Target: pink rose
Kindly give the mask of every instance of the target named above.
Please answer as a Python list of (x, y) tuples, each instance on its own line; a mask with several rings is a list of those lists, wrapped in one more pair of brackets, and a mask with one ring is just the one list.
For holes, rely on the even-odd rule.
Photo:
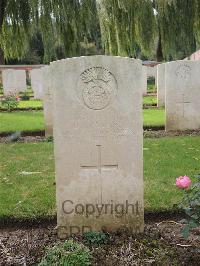
[(181, 176), (177, 178), (176, 181), (176, 186), (182, 189), (188, 189), (190, 187), (191, 183), (191, 181), (189, 177), (187, 176)]

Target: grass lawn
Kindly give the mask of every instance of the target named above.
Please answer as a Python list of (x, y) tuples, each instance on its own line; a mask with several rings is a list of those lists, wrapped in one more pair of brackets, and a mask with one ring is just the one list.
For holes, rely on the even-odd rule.
[[(19, 108), (28, 108), (26, 109), (31, 108), (41, 108), (43, 107), (42, 102), (43, 101), (37, 100), (28, 100), (26, 101), (20, 101), (18, 106), (16, 107)], [(5, 109), (7, 109), (3, 106), (2, 106), (1, 102), (0, 104), (0, 108)]]
[(164, 126), (165, 124), (165, 110), (163, 109), (144, 109), (143, 112), (143, 122), (144, 126), (150, 126), (148, 127), (155, 126)]
[[(12, 216), (17, 218), (28, 217), (35, 218), (41, 216), (51, 215), (55, 214), (55, 194), (54, 175), (53, 144), (45, 142), (46, 143), (24, 143), (0, 144), (0, 217), (5, 217)], [(171, 138), (149, 139), (144, 139), (144, 169), (145, 191), (145, 210), (155, 211), (172, 209), (175, 203), (177, 203), (181, 200), (182, 192), (175, 187), (175, 177), (186, 174), (191, 176), (200, 172), (200, 145), (200, 137), (177, 137)]]
[(143, 98), (143, 105), (154, 105), (152, 104), (157, 105), (157, 97), (155, 96), (146, 96), (144, 97)]
[(42, 101), (38, 100), (31, 100), (27, 101), (20, 101), (19, 104), (19, 106), (17, 107), (22, 108), (42, 108), (43, 106)]
[(1, 112), (0, 115), (0, 132), (6, 132), (25, 131), (32, 131), (43, 130), (44, 128), (44, 123), (43, 112), (36, 111), (32, 111), (26, 112), (27, 111), (21, 112), (15, 112), (7, 113)]
[[(18, 112), (10, 112), (12, 113), (2, 112), (0, 114), (0, 132), (6, 132), (25, 131), (31, 131), (44, 130), (44, 123), (43, 112), (41, 111), (20, 111)], [(144, 111), (143, 109), (144, 115), (144, 125), (147, 126), (164, 126), (165, 122), (165, 118), (164, 109), (145, 109)]]

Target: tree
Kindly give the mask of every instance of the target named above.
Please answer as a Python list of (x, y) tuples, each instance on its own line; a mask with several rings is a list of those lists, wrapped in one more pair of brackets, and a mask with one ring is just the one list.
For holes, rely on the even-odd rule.
[(44, 49), (44, 61), (48, 62), (48, 61), (56, 59), (56, 51), (57, 47), (62, 46), (67, 57), (68, 56), (75, 56), (80, 54), (80, 42), (88, 38), (95, 40), (95, 32), (98, 32), (98, 25), (99, 25), (96, 7), (96, 0), (29, 0), (0, 0), (0, 48), (3, 50), (5, 59), (12, 58), (21, 58), (28, 52), (30, 41), (37, 32), (41, 33)]
[(63, 55), (66, 57), (77, 56), (82, 53), (81, 43), (94, 42), (98, 48), (103, 45), (106, 54), (127, 56), (143, 58), (144, 56), (150, 58), (156, 57), (160, 61), (170, 59), (181, 59), (193, 52), (200, 46), (200, 0), (90, 0), (0, 0), (0, 63), (3, 63), (3, 52), (5, 58), (22, 58), (30, 48), (30, 44), (35, 35), (39, 33), (42, 39), (44, 50), (44, 62), (48, 62), (56, 59)]
[[(200, 0), (122, 0), (118, 1), (114, 0), (98, 0), (102, 38), (106, 53), (111, 54), (134, 56), (138, 56), (138, 51), (141, 51), (145, 55), (152, 55), (153, 50), (156, 50), (156, 56), (158, 61), (166, 60), (171, 58), (176, 59), (181, 59), (193, 52), (199, 47), (200, 35)], [(155, 48), (156, 41), (157, 43)]]

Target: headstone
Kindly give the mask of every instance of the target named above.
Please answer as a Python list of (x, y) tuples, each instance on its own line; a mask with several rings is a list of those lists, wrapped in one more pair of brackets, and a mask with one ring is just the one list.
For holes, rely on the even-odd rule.
[(38, 99), (42, 100), (44, 96), (44, 92), (43, 83), (42, 81), (43, 77), (42, 68), (40, 69), (32, 69), (30, 72), (31, 82), (31, 86), (34, 93), (34, 98), (37, 99)]
[(158, 107), (162, 107), (165, 106), (165, 64), (163, 63), (164, 64), (159, 64), (157, 67), (157, 105)]
[(46, 66), (42, 68), (42, 86), (44, 91), (43, 100), (44, 115), (45, 127), (45, 135), (46, 137), (53, 136), (53, 95), (51, 83), (51, 78), (50, 67), (48, 66)]
[(56, 177), (58, 235), (62, 238), (75, 233), (82, 233), (86, 231), (98, 231), (103, 230), (114, 231), (120, 228), (126, 228), (132, 232), (142, 232), (144, 224), (143, 195), (143, 176), (142, 141), (143, 136), (142, 113), (142, 92), (141, 87), (143, 86), (141, 61), (127, 58), (107, 56), (93, 56), (87, 57), (74, 58), (58, 61), (50, 64), (54, 96), (54, 134)]
[(15, 94), (19, 93), (20, 92), (24, 92), (26, 89), (26, 74), (25, 70), (16, 70), (11, 69), (7, 70), (3, 70), (2, 72), (2, 76), (3, 84), (4, 95)]
[(176, 130), (199, 129), (200, 127), (200, 78), (200, 61), (176, 61), (174, 62), (166, 63), (165, 70), (165, 78), (166, 80), (165, 84), (166, 88), (166, 130)]
[(147, 74), (147, 78), (154, 77), (155, 79), (155, 84), (157, 84), (157, 66), (152, 66), (154, 67), (148, 66), (146, 68)]
[(147, 93), (147, 69), (146, 68), (148, 67), (144, 66), (142, 67), (143, 73), (143, 83), (144, 81), (143, 88), (143, 95), (146, 95)]

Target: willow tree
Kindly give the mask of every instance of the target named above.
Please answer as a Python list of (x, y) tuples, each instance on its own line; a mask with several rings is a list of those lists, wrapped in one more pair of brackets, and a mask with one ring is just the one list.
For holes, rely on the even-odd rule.
[(154, 4), (157, 11), (157, 22), (159, 35), (159, 39), (162, 49), (161, 54), (166, 60), (171, 58), (176, 59), (183, 58), (188, 55), (195, 51), (199, 47), (200, 25), (200, 0), (163, 0), (155, 0)]
[(56, 46), (62, 45), (66, 56), (72, 56), (79, 55), (80, 51), (80, 42), (87, 38), (95, 38), (94, 32), (96, 32), (99, 24), (96, 9), (96, 0), (29, 0), (0, 0), (0, 46), (5, 58), (21, 58), (26, 52), (29, 46), (29, 42), (36, 32), (40, 32), (44, 46), (45, 58), (45, 62), (54, 59), (56, 55), (55, 50)]
[(107, 54), (138, 57), (142, 54), (147, 56), (155, 54), (157, 43), (157, 59), (160, 60), (173, 58), (174, 59), (181, 58), (193, 52), (200, 45), (200, 0), (92, 0), (0, 0), (0, 61), (2, 61), (2, 51), (5, 58), (21, 58), (29, 48), (29, 44), (34, 35), (39, 32), (42, 37), (45, 55), (44, 58), (46, 62), (56, 58), (56, 47), (62, 47), (65, 56), (75, 56), (80, 55), (80, 43), (87, 40), (96, 41), (99, 39), (99, 31), (101, 28), (101, 40)]
[(200, 0), (117, 0), (98, 0), (99, 13), (102, 36), (103, 43), (107, 54), (122, 55), (134, 56), (138, 54), (138, 49), (144, 54), (148, 55), (152, 50), (156, 50), (155, 44), (157, 41), (157, 47), (156, 56), (158, 61), (171, 58), (176, 59), (181, 58), (193, 52), (199, 46), (200, 32)]
[(120, 55), (127, 56), (136, 56), (139, 47), (144, 53), (148, 52), (152, 49), (155, 35), (155, 24), (156, 22), (152, 6), (152, 2), (148, 0), (108, 0), (98, 0), (98, 10), (99, 14), (101, 31), (102, 35), (102, 39), (105, 49), (106, 54)]

